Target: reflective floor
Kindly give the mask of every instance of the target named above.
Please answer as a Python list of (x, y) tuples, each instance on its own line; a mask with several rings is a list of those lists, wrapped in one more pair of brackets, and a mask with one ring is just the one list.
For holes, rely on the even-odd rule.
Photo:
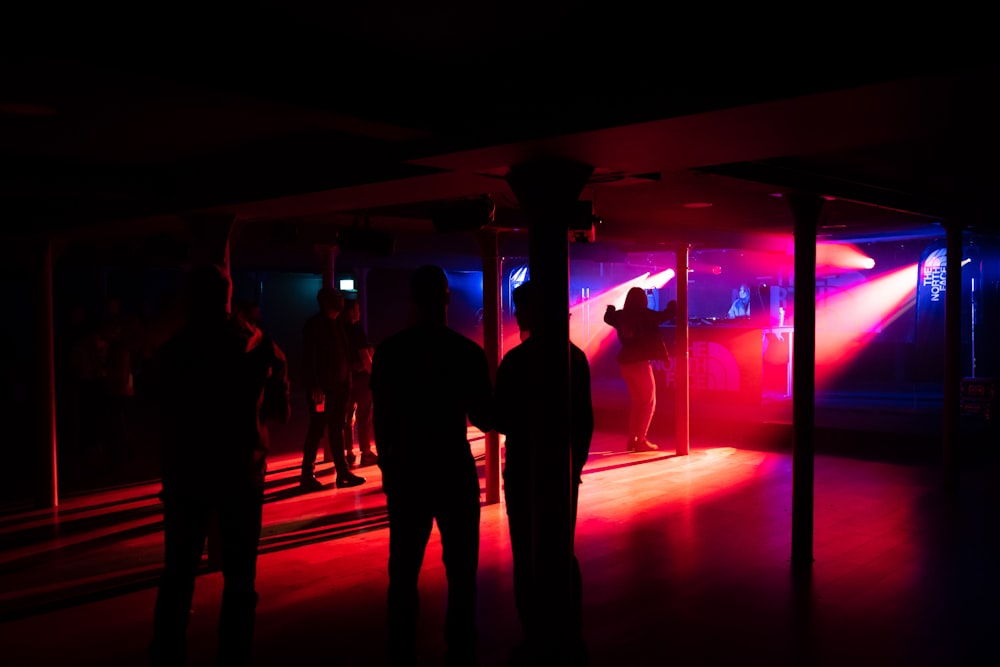
[[(790, 567), (793, 458), (790, 449), (720, 441), (696, 441), (688, 456), (675, 456), (668, 441), (660, 453), (627, 453), (618, 433), (602, 430), (596, 436), (581, 488), (577, 547), (584, 578), (586, 637), (594, 665), (997, 665), (995, 634), (1000, 628), (1000, 499), (997, 456), (981, 446), (963, 466), (958, 490), (948, 491), (937, 465), (820, 454), (815, 461), (814, 562), (807, 577), (794, 578)], [(149, 636), (162, 536), (155, 482), (81, 494), (64, 500), (58, 510), (9, 512), (0, 518), (0, 665), (142, 665)], [(298, 456), (288, 452), (272, 458), (258, 575), (259, 605), (254, 657), (257, 665), (384, 665), (384, 607), (388, 535), (378, 468), (357, 469), (369, 482), (357, 488), (335, 489), (329, 463), (319, 469), (327, 488), (304, 496), (296, 491)], [(479, 600), (482, 664), (503, 665), (520, 636), (512, 600), (509, 545), (503, 503), (483, 505)], [(436, 531), (431, 540), (421, 577), (421, 649), (423, 665), (441, 665), (445, 586)], [(190, 625), (190, 665), (212, 665), (221, 579), (206, 557), (205, 572), (198, 580)]]

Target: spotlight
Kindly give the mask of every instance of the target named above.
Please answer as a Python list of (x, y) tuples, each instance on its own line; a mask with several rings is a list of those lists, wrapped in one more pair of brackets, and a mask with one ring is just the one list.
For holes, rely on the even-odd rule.
[(596, 225), (601, 223), (601, 219), (595, 217), (593, 222), (586, 228), (570, 228), (568, 235), (569, 242), (592, 243), (596, 240)]

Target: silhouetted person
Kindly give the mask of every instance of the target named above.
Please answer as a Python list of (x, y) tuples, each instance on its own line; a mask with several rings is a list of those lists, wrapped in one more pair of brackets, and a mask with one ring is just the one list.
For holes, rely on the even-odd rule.
[(133, 356), (139, 343), (140, 328), (136, 319), (122, 312), (120, 299), (109, 295), (104, 301), (104, 311), (99, 334), (106, 348), (103, 359), (103, 432), (109, 455), (114, 463), (120, 463), (130, 456), (128, 441), (129, 424), (128, 419), (135, 392), (134, 387)]
[(476, 606), (480, 508), (480, 482), (467, 434), (468, 422), (485, 432), (493, 429), (492, 388), (485, 354), (481, 346), (446, 326), (450, 290), (446, 275), (438, 266), (419, 267), (412, 276), (410, 292), (412, 310), (410, 326), (379, 344), (374, 354), (371, 380), (374, 432), (387, 502), (390, 531), (388, 605), (389, 652), (394, 665), (416, 665), (416, 640), (418, 609), (418, 578), (426, 546), (435, 520), (439, 531), (448, 585), (445, 632), (448, 665), (474, 664), (477, 645)]
[(353, 449), (355, 426), (356, 428), (360, 463), (362, 467), (376, 465), (379, 457), (372, 450), (371, 421), (372, 401), (370, 387), (370, 378), (372, 355), (372, 349), (360, 318), (360, 303), (355, 299), (347, 299), (341, 317), (347, 330), (351, 361), (351, 388), (344, 428), (345, 455), (349, 464), (355, 461)]
[[(535, 597), (542, 587), (535, 566), (534, 511), (540, 499), (534, 490), (534, 484), (546, 485), (546, 480), (532, 480), (534, 448), (560, 446), (546, 439), (542, 424), (554, 418), (550, 412), (543, 382), (539, 382), (538, 369), (545, 366), (544, 351), (536, 336), (531, 335), (532, 327), (541, 320), (541, 304), (535, 287), (530, 281), (521, 284), (513, 292), (515, 314), (523, 342), (506, 353), (498, 368), (495, 387), (497, 431), (506, 435), (505, 450), (504, 487), (512, 552), (515, 601), (523, 632), (523, 642), (512, 658), (512, 664), (582, 664), (587, 661), (582, 634), (582, 580), (578, 561), (574, 553), (569, 564), (571, 581), (569, 619), (540, 618), (539, 611), (543, 606)], [(571, 520), (575, 528), (579, 485), (583, 468), (588, 456), (594, 429), (594, 422), (589, 363), (583, 351), (570, 343), (570, 403), (571, 409), (570, 440), (563, 445), (572, 459)]]
[(284, 354), (269, 337), (241, 330), (227, 314), (232, 285), (222, 267), (206, 266), (194, 269), (188, 276), (188, 312), (186, 323), (162, 346), (156, 357), (159, 385), (164, 541), (164, 563), (154, 611), (154, 637), (149, 651), (153, 665), (181, 665), (186, 654), (186, 634), (195, 583), (211, 522), (217, 525), (224, 587), (218, 629), (218, 665), (245, 665), (249, 663), (258, 595), (255, 590), (256, 564), (261, 525), (268, 439), (267, 419), (286, 423), (290, 415), (287, 370)]
[(633, 287), (627, 292), (623, 308), (618, 311), (612, 303), (608, 305), (603, 320), (616, 329), (621, 346), (616, 359), (630, 395), (630, 410), (628, 428), (627, 450), (640, 452), (658, 450), (657, 446), (646, 439), (656, 405), (656, 384), (650, 361), (668, 361), (669, 357), (659, 329), (660, 324), (674, 318), (676, 311), (676, 302), (671, 300), (662, 312), (649, 308), (645, 290), (639, 287)]
[(728, 319), (734, 319), (740, 317), (750, 317), (750, 290), (747, 284), (744, 283), (739, 286), (737, 298), (732, 303), (730, 308), (727, 313)]
[(252, 332), (260, 328), (260, 307), (258, 304), (244, 300), (237, 300), (232, 305), (232, 315), (238, 324)]
[(97, 451), (103, 444), (103, 417), (105, 389), (105, 366), (106, 346), (95, 323), (91, 321), (83, 305), (76, 303), (72, 305), (64, 336), (60, 341), (64, 354), (66, 398), (59, 404), (58, 414), (64, 421), (66, 432), (61, 434), (60, 443), (72, 443), (72, 449), (77, 453)]
[(307, 395), (309, 423), (303, 446), (300, 487), (304, 491), (314, 491), (322, 488), (322, 483), (315, 477), (314, 470), (318, 446), (325, 433), (329, 439), (330, 448), (336, 471), (336, 487), (342, 488), (360, 485), (367, 480), (350, 472), (345, 456), (344, 427), (350, 395), (351, 378), (349, 344), (345, 327), (338, 317), (344, 306), (344, 299), (339, 290), (331, 287), (321, 287), (317, 294), (319, 310), (306, 321), (303, 331), (303, 374)]

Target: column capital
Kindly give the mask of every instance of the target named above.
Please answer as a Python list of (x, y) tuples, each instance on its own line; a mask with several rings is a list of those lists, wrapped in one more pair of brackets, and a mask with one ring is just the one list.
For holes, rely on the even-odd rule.
[(814, 228), (821, 212), (824, 201), (822, 197), (814, 193), (800, 192), (795, 192), (785, 196), (793, 213), (796, 225), (807, 224)]
[(508, 172), (506, 179), (521, 206), (525, 211), (529, 221), (548, 211), (574, 205), (579, 200), (580, 194), (594, 170), (593, 166), (562, 158), (542, 158), (513, 165)]

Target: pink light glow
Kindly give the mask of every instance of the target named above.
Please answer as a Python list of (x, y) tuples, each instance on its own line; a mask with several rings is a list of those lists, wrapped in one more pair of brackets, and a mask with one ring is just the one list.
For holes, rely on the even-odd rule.
[(706, 262), (696, 258), (690, 258), (688, 265), (688, 269), (689, 273), (709, 273), (715, 275), (720, 275), (722, 272), (722, 268), (720, 265)]
[(504, 326), (501, 344), (501, 357), (509, 350), (516, 346), (521, 342), (520, 337), (520, 332), (516, 322), (512, 318), (510, 325)]
[(570, 339), (583, 350), (589, 359), (593, 359), (611, 344), (615, 330), (602, 320), (608, 304), (613, 304), (618, 308), (622, 307), (626, 293), (633, 287), (637, 286), (647, 289), (664, 285), (673, 277), (674, 271), (669, 269), (651, 276), (648, 271), (628, 281), (597, 294), (571, 308)]
[[(602, 321), (608, 303), (620, 308), (624, 302), (625, 294), (633, 287), (637, 286), (647, 289), (657, 284), (664, 285), (673, 277), (674, 271), (669, 269), (654, 275), (645, 272), (626, 282), (610, 288), (570, 307), (570, 340), (580, 347), (587, 355), (590, 360), (610, 343), (614, 329)], [(502, 354), (520, 344), (520, 332), (515, 322), (505, 327), (502, 342)]]
[(829, 243), (818, 243), (816, 250), (817, 254), (816, 259), (817, 268), (842, 269), (870, 269), (874, 267), (875, 263), (873, 259), (865, 254), (855, 246), (851, 244)]
[(817, 302), (815, 363), (817, 388), (829, 383), (844, 365), (856, 356), (860, 350), (880, 329), (915, 306), (918, 265), (913, 264), (873, 280), (859, 284), (827, 297), (821, 304)]
[(672, 269), (666, 269), (666, 270), (652, 275), (646, 280), (643, 286), (646, 289), (661, 289), (675, 277), (675, 271)]

